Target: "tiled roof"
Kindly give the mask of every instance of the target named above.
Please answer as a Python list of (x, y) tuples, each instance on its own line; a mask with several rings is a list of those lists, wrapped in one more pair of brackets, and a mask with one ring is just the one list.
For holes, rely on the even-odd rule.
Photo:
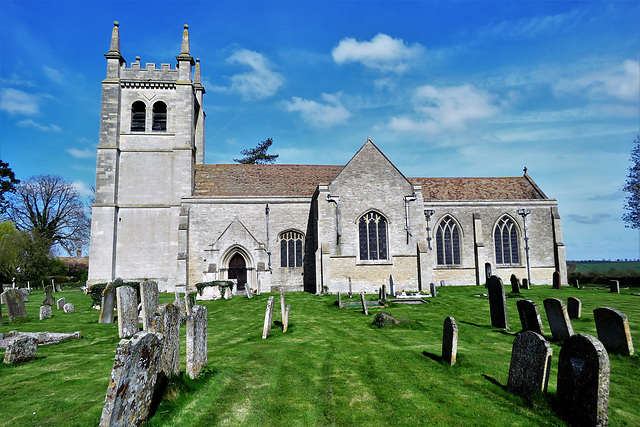
[[(336, 165), (298, 165), (276, 164), (271, 165), (221, 164), (199, 165), (195, 167), (195, 187), (194, 196), (208, 197), (225, 196), (233, 197), (252, 196), (311, 196), (320, 183), (330, 184), (344, 166)], [(423, 200), (453, 201), (470, 200), (517, 200), (546, 199), (546, 195), (526, 176), (521, 177), (491, 178), (407, 178), (411, 183), (422, 185)]]

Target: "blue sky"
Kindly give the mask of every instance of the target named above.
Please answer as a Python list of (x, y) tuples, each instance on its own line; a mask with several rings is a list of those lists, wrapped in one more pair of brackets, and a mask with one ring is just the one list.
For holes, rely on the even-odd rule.
[(369, 136), (406, 176), (520, 176), (524, 167), (548, 196), (558, 200), (568, 259), (614, 259), (639, 257), (639, 234), (621, 222), (625, 194), (619, 190), (625, 182), (633, 140), (640, 131), (639, 1), (516, 1), (198, 1), (0, 1), (0, 158), (8, 162), (20, 180), (42, 173), (58, 174), (74, 182), (84, 195), (94, 183), (99, 128), (101, 81), (104, 77), (113, 21), (120, 21), (121, 51), (129, 65), (139, 55), (142, 63), (172, 63), (180, 51), (183, 24), (190, 24), (191, 54), (200, 59), (205, 89), (206, 163), (227, 163), (266, 138), (274, 138), (273, 152), (280, 155), (279, 163), (345, 164)]

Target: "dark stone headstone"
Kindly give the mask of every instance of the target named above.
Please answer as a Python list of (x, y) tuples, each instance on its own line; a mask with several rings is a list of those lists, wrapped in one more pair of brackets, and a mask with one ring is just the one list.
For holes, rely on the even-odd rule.
[(491, 319), (491, 326), (499, 328), (508, 329), (508, 317), (506, 303), (506, 298), (503, 284), (501, 279), (496, 276), (491, 276), (488, 281), (488, 288)]
[(348, 294), (349, 298), (352, 298), (352, 280), (350, 274), (348, 277), (348, 286), (349, 286), (348, 290)]
[(395, 293), (393, 277), (390, 274), (389, 281), (389, 285), (390, 295), (393, 297), (395, 297)]
[(437, 288), (435, 283), (430, 283), (430, 291), (431, 297), (437, 297)]
[(611, 280), (610, 288), (610, 292), (613, 293), (620, 293), (619, 281), (615, 280)]
[(567, 308), (568, 314), (570, 319), (576, 318), (577, 319), (581, 318), (581, 312), (582, 304), (580, 299), (573, 297), (569, 297), (567, 303)]
[(626, 315), (618, 310), (608, 307), (601, 307), (593, 310), (599, 340), (604, 346), (608, 352), (629, 356), (634, 354), (634, 350), (628, 320)]
[(549, 298), (544, 300), (544, 305), (551, 332), (554, 340), (559, 341), (564, 341), (573, 335), (573, 329), (565, 306), (563, 301), (557, 298)]
[(45, 298), (44, 299), (42, 303), (42, 305), (46, 305), (53, 306), (56, 304), (55, 300), (52, 294), (53, 292), (53, 287), (50, 285), (44, 287)]
[(387, 299), (386, 286), (384, 283), (382, 286), (383, 301), (386, 301)]
[(338, 304), (339, 308), (342, 308), (341, 294), (339, 291), (338, 296)]
[(378, 312), (374, 318), (372, 325), (376, 326), (380, 328), (394, 325), (399, 323), (400, 321), (396, 318), (385, 312)]
[(516, 274), (512, 274), (510, 278), (510, 281), (513, 294), (514, 293), (520, 293), (520, 283), (519, 279), (514, 275)]
[(518, 300), (516, 303), (523, 331), (531, 331), (541, 335), (544, 334), (539, 310), (536, 303), (530, 300)]
[(559, 289), (561, 288), (560, 275), (558, 271), (555, 271), (553, 274), (553, 289)]
[(529, 290), (530, 288), (529, 282), (527, 278), (523, 278), (522, 281), (522, 288), (526, 290)]
[(3, 296), (5, 300), (8, 318), (12, 321), (22, 317), (27, 317), (27, 314), (25, 304), (22, 298), (22, 295), (17, 289), (11, 288), (3, 292)]
[(530, 400), (536, 392), (546, 392), (548, 383), (552, 354), (552, 349), (549, 343), (538, 333), (531, 331), (525, 331), (517, 334), (514, 340), (513, 345), (507, 386), (507, 390), (511, 393), (524, 398)]
[(591, 335), (578, 334), (566, 339), (560, 351), (558, 366), (556, 401), (557, 409), (568, 423), (575, 426), (606, 426), (608, 422), (610, 367), (608, 354), (601, 342)]
[(492, 267), (490, 263), (485, 263), (485, 277), (487, 281), (486, 283), (488, 283), (488, 279), (492, 276)]
[(443, 327), (442, 356), (443, 361), (449, 365), (453, 365), (456, 363), (457, 353), (458, 329), (455, 319), (450, 316), (445, 319)]

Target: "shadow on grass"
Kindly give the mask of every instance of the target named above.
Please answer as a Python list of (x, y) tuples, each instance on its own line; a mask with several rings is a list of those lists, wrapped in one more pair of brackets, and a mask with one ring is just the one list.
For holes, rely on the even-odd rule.
[(442, 363), (443, 360), (441, 356), (430, 352), (425, 351), (421, 354), (439, 363)]
[(483, 377), (490, 382), (495, 385), (502, 389), (502, 390), (507, 391), (507, 387), (504, 385), (503, 385), (495, 379), (485, 374), (482, 374)]

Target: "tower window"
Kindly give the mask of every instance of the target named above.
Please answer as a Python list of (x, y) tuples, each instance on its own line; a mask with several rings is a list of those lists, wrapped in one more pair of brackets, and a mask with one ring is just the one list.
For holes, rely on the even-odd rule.
[(281, 258), (281, 267), (302, 267), (303, 251), (303, 234), (295, 231), (288, 231), (280, 234)]
[(368, 212), (360, 218), (358, 226), (359, 232), (360, 260), (387, 260), (387, 221), (383, 216), (375, 212)]
[(153, 131), (166, 131), (167, 117), (167, 107), (164, 102), (158, 101), (153, 106), (153, 123), (152, 127)]
[(458, 226), (451, 216), (446, 216), (439, 224), (436, 231), (437, 261), (437, 265), (448, 265), (446, 266), (460, 265), (461, 261), (460, 254), (460, 234)]
[(146, 109), (146, 105), (141, 101), (137, 101), (132, 104), (131, 125), (131, 132), (144, 132), (145, 130)]

